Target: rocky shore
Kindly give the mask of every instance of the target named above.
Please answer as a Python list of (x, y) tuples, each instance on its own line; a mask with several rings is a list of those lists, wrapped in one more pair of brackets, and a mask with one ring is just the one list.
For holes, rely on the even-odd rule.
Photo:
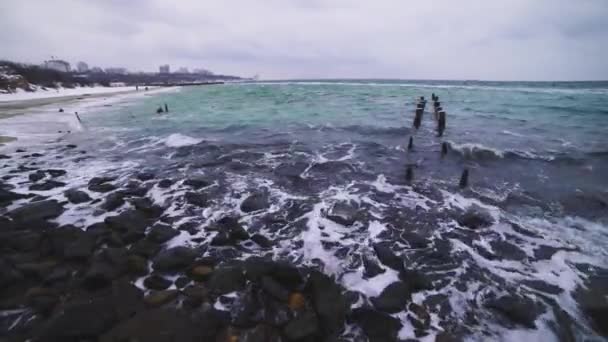
[[(349, 340), (398, 341), (401, 329), (412, 329), (418, 338), (434, 332), (436, 341), (459, 341), (478, 324), (475, 312), (470, 312), (468, 323), (449, 322), (451, 308), (449, 298), (442, 294), (431, 295), (420, 305), (411, 299), (422, 291), (432, 292), (449, 284), (463, 287), (470, 273), (442, 275), (407, 266), (404, 257), (387, 243), (373, 244), (374, 258), (359, 255), (367, 279), (391, 271), (399, 276), (376, 296), (369, 298), (345, 288), (333, 277), (322, 272), (318, 267), (297, 265), (275, 257), (271, 251), (275, 245), (274, 237), (248, 231), (241, 217), (226, 215), (218, 217), (206, 229), (215, 234), (210, 242), (197, 245), (171, 245), (171, 241), (182, 234), (196, 235), (196, 225), (186, 223), (176, 224), (177, 218), (165, 214), (166, 208), (154, 202), (149, 192), (154, 188), (165, 189), (177, 184), (188, 189), (183, 197), (184, 206), (207, 207), (210, 180), (198, 178), (176, 179), (158, 179), (153, 172), (137, 172), (125, 183), (110, 175), (89, 178), (86, 188), (74, 188), (65, 182), (70, 170), (37, 167), (36, 160), (44, 154), (19, 150), (11, 155), (0, 155), (4, 176), (0, 183), (0, 341), (326, 341)], [(538, 299), (517, 291), (484, 296), (481, 309), (492, 311), (505, 326), (535, 328), (537, 319), (546, 314), (554, 315), (559, 323), (553, 329), (561, 341), (575, 341), (578, 324), (553, 298)], [(591, 269), (588, 289), (579, 289), (580, 307), (598, 333), (607, 335), (606, 270)], [(450, 268), (450, 245), (438, 243), (429, 251), (429, 239), (403, 231), (399, 238), (414, 249), (423, 251), (420, 257), (432, 269)], [(84, 227), (58, 223), (56, 219), (72, 206), (90, 206), (104, 215), (102, 220)], [(482, 208), (473, 208), (459, 214), (458, 223), (472, 234), (491, 225), (494, 219)], [(346, 202), (333, 206), (325, 215), (330, 220), (348, 228), (360, 219), (361, 211)], [(514, 260), (525, 257), (517, 247), (505, 241), (494, 245), (487, 258)], [(250, 213), (269, 206), (267, 196), (262, 191), (245, 199), (240, 206), (241, 212)], [(560, 287), (540, 281), (525, 285), (547, 293), (561, 293)], [(18, 175), (28, 177), (24, 184), (31, 192), (17, 192), (8, 181)], [(550, 257), (559, 250), (550, 246), (535, 250), (539, 259)], [(65, 200), (47, 197), (36, 192), (60, 189)], [(249, 247), (261, 248), (259, 255), (240, 258), (240, 251)], [(75, 145), (63, 146), (65, 153), (82, 154)], [(513, 227), (524, 234), (534, 234), (520, 227)], [(290, 167), (284, 166), (275, 172), (288, 172)], [(403, 317), (410, 326), (404, 327)]]

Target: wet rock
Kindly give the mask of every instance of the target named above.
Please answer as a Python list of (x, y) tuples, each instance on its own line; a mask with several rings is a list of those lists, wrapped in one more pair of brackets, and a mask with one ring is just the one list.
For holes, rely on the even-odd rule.
[(319, 329), (319, 322), (314, 312), (305, 312), (288, 323), (283, 330), (285, 337), (289, 340), (300, 340), (306, 338), (306, 337), (315, 335)]
[(133, 256), (129, 256), (126, 260), (127, 268), (130, 273), (136, 275), (144, 275), (148, 273), (148, 266), (147, 262), (143, 257), (136, 255), (131, 255)]
[(281, 302), (287, 302), (289, 297), (289, 291), (286, 289), (279, 283), (272, 278), (267, 276), (263, 276), (261, 280), (261, 286), (264, 291), (268, 294)]
[(164, 210), (163, 208), (158, 205), (154, 204), (149, 198), (137, 198), (135, 199), (131, 199), (130, 202), (136, 209), (141, 212), (145, 215), (150, 218), (155, 218), (161, 216)]
[(586, 280), (586, 289), (579, 289), (576, 297), (582, 312), (583, 312), (590, 321), (593, 329), (599, 334), (605, 337), (608, 337), (608, 273), (604, 270), (592, 275)]
[(152, 179), (156, 176), (151, 172), (141, 172), (136, 175), (136, 178), (141, 181), (147, 181)]
[(51, 190), (58, 187), (62, 187), (66, 186), (66, 183), (56, 181), (52, 180), (48, 180), (43, 183), (35, 184), (34, 184), (29, 187), (29, 190), (34, 191), (46, 191)]
[(498, 312), (513, 322), (524, 326), (531, 329), (536, 329), (535, 321), (539, 315), (543, 313), (544, 309), (532, 300), (526, 297), (515, 295), (505, 295), (498, 298), (493, 298), (485, 302), (485, 306)]
[(67, 245), (67, 246), (63, 253), (64, 257), (68, 259), (84, 260), (89, 258), (93, 253), (96, 246), (96, 240), (95, 236), (87, 234), (83, 234), (73, 242)]
[(408, 308), (410, 312), (407, 316), (409, 321), (413, 325), (416, 330), (416, 336), (425, 334), (422, 331), (429, 329), (431, 320), (430, 316), (427, 310), (422, 306), (411, 302)]
[(206, 265), (194, 265), (188, 272), (188, 276), (192, 279), (196, 281), (204, 281), (208, 280), (211, 276), (213, 272), (213, 267)]
[(201, 193), (193, 192), (189, 191), (184, 194), (184, 198), (187, 203), (200, 207), (206, 207), (207, 205), (207, 196)]
[(156, 274), (152, 274), (144, 280), (144, 286), (149, 289), (156, 290), (164, 290), (170, 287), (172, 283), (171, 281), (161, 276)]
[(103, 210), (109, 211), (113, 211), (117, 209), (122, 206), (125, 202), (124, 199), (124, 195), (120, 192), (115, 192), (110, 194), (105, 198), (104, 202), (101, 206)]
[(243, 271), (240, 267), (222, 267), (215, 270), (212, 275), (207, 284), (209, 290), (212, 294), (217, 295), (221, 295), (235, 291), (238, 291), (243, 289), (245, 285), (245, 277)]
[[(46, 278), (53, 270), (57, 265), (57, 261), (48, 260), (44, 260), (46, 261), (17, 263), (14, 268), (20, 273), (27, 276), (42, 279)], [(10, 276), (14, 279), (18, 279), (18, 277), (14, 277)], [(7, 267), (10, 273), (11, 268)]]
[(303, 294), (298, 292), (294, 292), (289, 295), (288, 300), (288, 307), (292, 310), (297, 311), (301, 310), (305, 307), (306, 301), (306, 300)]
[(392, 251), (389, 246), (385, 243), (377, 243), (373, 245), (373, 247), (376, 254), (381, 263), (395, 270), (400, 271), (404, 270), (403, 260)]
[(62, 214), (64, 210), (63, 206), (56, 200), (45, 200), (43, 201), (33, 202), (8, 212), (7, 215), (16, 221), (27, 222), (35, 222), (55, 218)]
[(253, 241), (261, 247), (264, 248), (270, 248), (274, 245), (273, 244), (269, 239), (264, 236), (260, 234), (255, 234), (251, 236), (251, 240)]
[(204, 302), (207, 301), (208, 297), (208, 292), (207, 288), (199, 284), (195, 285), (192, 285), (188, 286), (182, 291), (183, 293), (186, 297), (199, 305)]
[(356, 308), (351, 314), (350, 319), (362, 328), (362, 329), (370, 341), (398, 341), (398, 333), (402, 326), (400, 320), (391, 316), (391, 315), (368, 308)]
[(46, 175), (44, 171), (38, 170), (28, 175), (29, 180), (33, 182), (36, 182), (46, 177)]
[(103, 193), (115, 190), (116, 188), (113, 184), (109, 183), (107, 183), (116, 179), (115, 177), (94, 177), (89, 180), (88, 185), (88, 189), (95, 192), (99, 192)]
[(154, 307), (158, 307), (169, 303), (177, 299), (179, 292), (178, 290), (164, 290), (160, 291), (151, 291), (148, 295), (144, 297), (144, 302), (147, 306)]
[(199, 323), (194, 321), (184, 313), (176, 309), (168, 309), (160, 308), (147, 311), (140, 312), (130, 319), (122, 322), (117, 325), (99, 339), (100, 342), (132, 341), (161, 342), (174, 342), (178, 341), (182, 342), (215, 341), (214, 337), (218, 327), (209, 324), (211, 320), (206, 318)]
[(429, 290), (434, 289), (431, 280), (424, 274), (416, 270), (404, 270), (399, 274), (399, 278), (406, 283), (407, 283), (412, 293), (419, 291)]
[(100, 254), (103, 259), (113, 265), (119, 265), (124, 264), (128, 256), (128, 250), (123, 247), (113, 248), (115, 247), (108, 247), (104, 248)]
[(146, 258), (151, 258), (157, 255), (161, 248), (158, 242), (152, 240), (148, 238), (137, 241), (137, 242), (132, 245), (130, 252), (134, 254), (142, 256)]
[(129, 282), (124, 280), (118, 280), (112, 283), (112, 290), (111, 297), (113, 306), (118, 319), (119, 320), (123, 320), (131, 317), (136, 313), (143, 309), (143, 292), (138, 288)]
[(36, 311), (44, 315), (48, 315), (59, 301), (59, 297), (56, 291), (52, 289), (48, 288), (36, 287), (28, 289), (25, 295), (27, 305), (31, 307)]
[(512, 260), (516, 260), (520, 261), (526, 259), (527, 257), (526, 253), (522, 249), (515, 245), (503, 240), (494, 240), (490, 241), (490, 245), (497, 256), (502, 259)]
[(175, 284), (178, 289), (182, 289), (186, 287), (190, 282), (190, 279), (186, 277), (180, 276), (182, 277), (178, 277), (175, 281)]
[(555, 247), (543, 245), (540, 245), (538, 248), (534, 249), (533, 254), (534, 252), (534, 258), (537, 260), (547, 260), (551, 259), (554, 254), (560, 250), (560, 249)]
[(77, 341), (94, 339), (113, 325), (117, 318), (112, 307), (112, 302), (104, 298), (96, 298), (69, 302), (54, 314), (41, 330), (41, 334), (37, 340), (46, 341)]
[(168, 179), (164, 179), (158, 182), (158, 187), (164, 189), (168, 188), (172, 186), (174, 182), (172, 180)]
[(282, 341), (280, 333), (274, 328), (270, 326), (260, 324), (254, 328), (243, 331), (239, 337), (239, 342), (278, 342)]
[(337, 223), (345, 226), (349, 226), (353, 224), (358, 218), (359, 214), (359, 209), (355, 203), (349, 202), (336, 202), (332, 207), (327, 214), (327, 218)]
[(561, 287), (547, 283), (541, 280), (522, 280), (522, 284), (539, 291), (544, 292), (550, 294), (559, 294), (563, 292), (564, 291)]
[(322, 329), (327, 335), (334, 335), (342, 331), (348, 307), (347, 301), (343, 295), (340, 287), (329, 277), (317, 271), (313, 271), (309, 277), (309, 286), (312, 296), (313, 305), (319, 318)]
[(241, 204), (240, 208), (243, 212), (248, 213), (268, 208), (269, 204), (268, 197), (262, 194), (253, 194), (246, 198)]
[(291, 178), (299, 178), (304, 171), (305, 171), (309, 164), (302, 162), (297, 162), (295, 163), (285, 163), (281, 164), (274, 169), (274, 173), (279, 176)]
[(83, 191), (80, 191), (75, 189), (71, 189), (64, 192), (64, 196), (68, 199), (68, 201), (74, 204), (78, 204), (87, 202), (91, 201), (91, 199), (89, 195)]
[(67, 171), (59, 169), (47, 169), (46, 172), (47, 173), (52, 177), (54, 178), (62, 176), (66, 174), (67, 172)]
[(215, 229), (219, 230), (219, 232), (214, 238), (211, 243), (211, 244), (216, 246), (233, 245), (239, 242), (239, 241), (249, 239), (249, 235), (245, 229), (241, 225), (236, 218), (232, 217), (224, 217), (219, 220), (216, 223)]
[(2, 189), (0, 187), (0, 205), (4, 205), (9, 204), (13, 201), (19, 200), (20, 199), (25, 198), (25, 196), (20, 194), (15, 193), (8, 190)]
[(168, 225), (162, 224), (155, 224), (148, 233), (147, 237), (152, 240), (158, 243), (163, 243), (168, 241), (179, 234), (179, 232)]
[(145, 186), (140, 186), (140, 183), (136, 182), (131, 182), (127, 184), (127, 185), (124, 189), (120, 190), (123, 193), (125, 197), (141, 197), (145, 196), (149, 189)]
[(188, 178), (190, 179), (186, 179), (183, 183), (184, 185), (189, 186), (195, 189), (200, 189), (208, 186), (212, 184), (207, 181), (207, 180), (200, 178)]
[(136, 210), (126, 210), (115, 216), (106, 217), (104, 221), (111, 229), (123, 232), (129, 231), (133, 231), (144, 232), (150, 222), (149, 219), (140, 212)]
[(402, 232), (401, 237), (409, 244), (410, 248), (417, 249), (427, 248), (430, 244), (429, 240), (413, 232)]
[(396, 313), (405, 309), (406, 305), (411, 298), (411, 290), (407, 283), (399, 281), (387, 286), (378, 297), (371, 298), (371, 301), (376, 309), (390, 313)]
[(372, 259), (366, 256), (365, 255), (362, 259), (363, 264), (364, 268), (364, 277), (367, 278), (372, 278), (376, 276), (385, 272), (385, 270), (380, 266)]
[(459, 225), (473, 229), (483, 228), (491, 226), (494, 222), (494, 220), (490, 213), (485, 209), (477, 205), (471, 205), (466, 211), (466, 212), (457, 219)]
[[(5, 233), (0, 232), (0, 248), (6, 246), (16, 251), (25, 252), (33, 251), (39, 247), (41, 242), (42, 236), (40, 233), (28, 231), (8, 231)], [(0, 222), (0, 227), (6, 228), (7, 226)]]
[(89, 268), (85, 275), (84, 274), (83, 285), (84, 287), (90, 290), (95, 290), (100, 289), (106, 287), (111, 283), (113, 279), (117, 278), (120, 274), (119, 269), (112, 265), (108, 263), (104, 262), (94, 262)]
[(153, 269), (163, 272), (173, 272), (181, 270), (189, 266), (199, 254), (196, 250), (183, 246), (179, 246), (166, 250), (165, 250), (158, 254), (154, 260), (153, 265)]

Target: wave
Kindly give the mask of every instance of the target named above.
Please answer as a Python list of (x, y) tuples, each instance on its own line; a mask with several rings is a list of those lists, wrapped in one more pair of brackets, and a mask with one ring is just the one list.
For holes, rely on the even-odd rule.
[(185, 135), (179, 133), (175, 133), (170, 135), (164, 140), (165, 145), (169, 147), (180, 147), (199, 144), (202, 140), (203, 139), (198, 139)]
[(500, 150), (492, 148), (486, 146), (481, 144), (471, 143), (457, 144), (452, 142), (448, 142), (451, 151), (454, 151), (468, 159), (479, 160), (485, 160), (500, 159), (504, 158), (504, 152)]

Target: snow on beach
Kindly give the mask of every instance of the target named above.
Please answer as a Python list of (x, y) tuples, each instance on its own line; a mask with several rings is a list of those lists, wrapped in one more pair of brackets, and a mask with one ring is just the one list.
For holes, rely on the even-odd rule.
[(71, 96), (80, 96), (96, 94), (108, 94), (129, 91), (134, 91), (135, 87), (131, 86), (113, 87), (93, 86), (95, 87), (58, 88), (57, 89), (49, 88), (44, 89), (40, 87), (36, 91), (30, 92), (20, 89), (13, 93), (0, 93), (0, 102), (7, 102), (40, 99)]

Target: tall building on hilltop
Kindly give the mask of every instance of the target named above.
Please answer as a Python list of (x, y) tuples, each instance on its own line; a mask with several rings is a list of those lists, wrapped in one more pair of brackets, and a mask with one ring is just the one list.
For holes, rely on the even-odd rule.
[(78, 72), (83, 73), (88, 72), (89, 69), (88, 64), (82, 61), (81, 61), (77, 63), (77, 68)]
[(169, 74), (170, 72), (170, 67), (167, 63), (166, 65), (163, 65), (159, 66), (159, 73), (162, 74)]
[(63, 72), (69, 72), (70, 70), (70, 64), (67, 62), (63, 60), (55, 59), (45, 61), (42, 65), (42, 67)]
[(179, 68), (176, 72), (177, 73), (184, 74), (188, 74), (189, 72), (188, 68), (184, 67)]

